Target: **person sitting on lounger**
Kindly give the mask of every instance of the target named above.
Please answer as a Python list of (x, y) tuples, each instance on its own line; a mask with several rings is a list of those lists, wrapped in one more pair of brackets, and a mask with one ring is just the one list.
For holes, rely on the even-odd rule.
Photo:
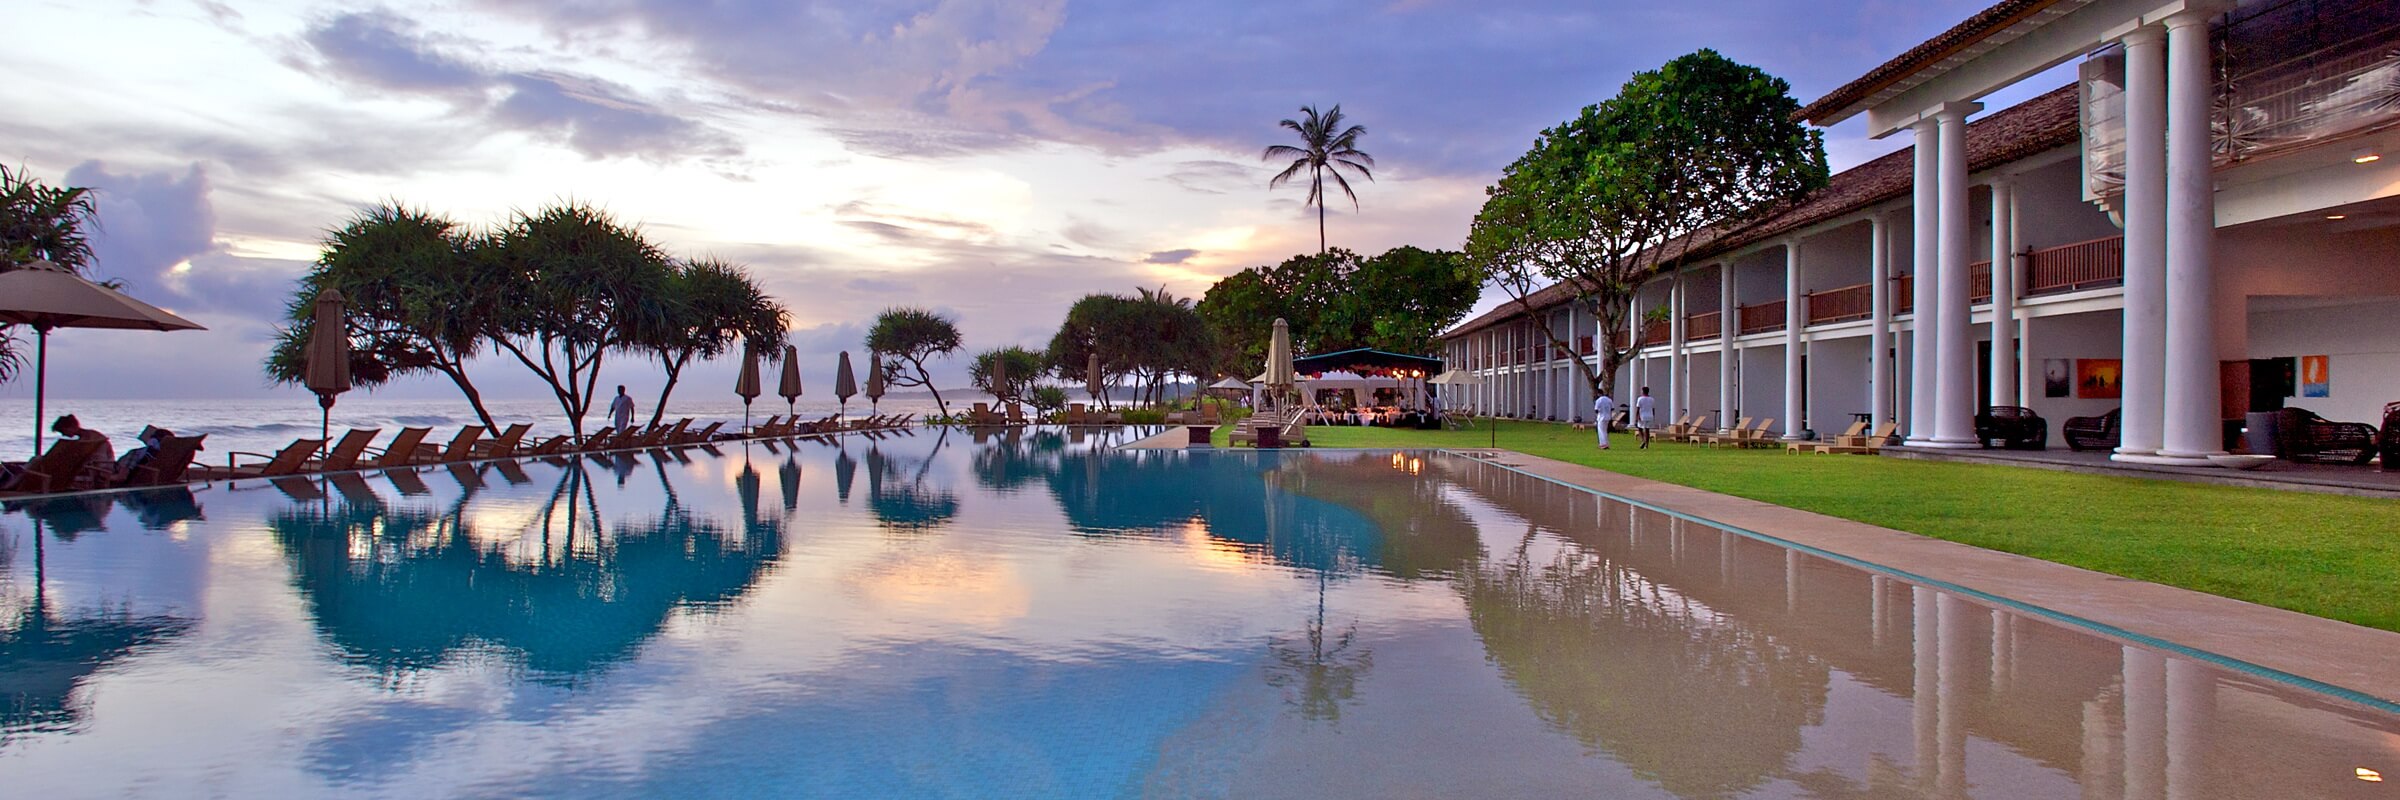
[(112, 482), (121, 482), (150, 459), (152, 455), (172, 433), (166, 429), (150, 426), (146, 426), (136, 438), (142, 445), (131, 449), (115, 460), (112, 470)]
[(113, 474), (116, 466), (116, 455), (108, 438), (98, 431), (83, 427), (76, 416), (69, 414), (57, 418), (52, 425), (52, 430), (63, 438), (84, 441), (96, 440), (101, 444), (87, 463), (90, 468), (102, 470)]

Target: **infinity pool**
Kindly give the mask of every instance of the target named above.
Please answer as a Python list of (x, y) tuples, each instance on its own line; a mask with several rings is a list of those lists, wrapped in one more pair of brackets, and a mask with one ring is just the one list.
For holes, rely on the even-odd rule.
[(2368, 771), (2400, 781), (2400, 721), (2380, 711), (2110, 639), (1477, 462), (1433, 453), (1119, 451), (1134, 434), (1036, 430), (674, 451), (11, 503), (0, 521), (0, 786), (8, 796), (1105, 797), (2390, 797)]

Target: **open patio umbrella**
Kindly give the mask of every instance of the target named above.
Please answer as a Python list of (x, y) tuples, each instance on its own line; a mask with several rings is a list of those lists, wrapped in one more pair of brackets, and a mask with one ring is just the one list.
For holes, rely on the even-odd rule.
[(803, 394), (795, 346), (787, 345), (784, 351), (781, 377), (779, 383), (778, 394), (787, 400), (787, 412), (796, 417), (796, 399)]
[(857, 384), (849, 355), (846, 350), (839, 353), (834, 390), (841, 408), (841, 413), (846, 419), (846, 403), (849, 397), (857, 394)]
[(879, 414), (879, 400), (885, 393), (886, 387), (882, 365), (879, 354), (871, 352), (869, 359), (869, 371), (864, 393), (871, 401), (871, 414)]
[(0, 272), (0, 323), (31, 325), (37, 335), (35, 418), (35, 450), (38, 455), (43, 443), (43, 401), (46, 390), (46, 343), (52, 328), (89, 328), (169, 331), (205, 329), (200, 325), (73, 274), (44, 260)]
[(317, 395), (321, 411), (321, 438), (329, 441), (330, 413), (338, 395), (352, 388), (351, 355), (346, 326), (345, 299), (338, 289), (326, 288), (316, 296), (310, 339), (307, 345), (307, 361), (304, 378), (305, 385)]
[(745, 410), (744, 431), (750, 427), (750, 407), (755, 398), (761, 394), (761, 387), (759, 359), (757, 351), (745, 344), (743, 363), (736, 382), (735, 391), (743, 400)]

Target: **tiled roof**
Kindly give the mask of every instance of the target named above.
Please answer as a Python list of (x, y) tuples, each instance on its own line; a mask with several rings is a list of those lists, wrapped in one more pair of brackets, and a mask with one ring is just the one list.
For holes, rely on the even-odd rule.
[[(1659, 260), (1670, 267), (1695, 262), (1775, 238), (1909, 194), (1913, 188), (1913, 150), (1910, 146), (1832, 176), (1827, 185), (1789, 209), (1723, 232), (1702, 232), (1680, 254), (1672, 248)], [(2012, 162), (2076, 142), (2079, 135), (2079, 109), (2075, 85), (2069, 85), (1967, 124), (1965, 131), (1970, 173)], [(1444, 333), (1445, 338), (1471, 333), (1521, 315), (1517, 303), (1512, 300)], [(1572, 298), (1572, 292), (1556, 284), (1537, 291), (1529, 298), (1535, 308), (1549, 309)]]
[(1927, 68), (1956, 55), (1986, 38), (2022, 22), (2060, 0), (2002, 0), (1992, 6), (1819, 99), (1796, 113), (1795, 117), (1801, 121), (1820, 122)]

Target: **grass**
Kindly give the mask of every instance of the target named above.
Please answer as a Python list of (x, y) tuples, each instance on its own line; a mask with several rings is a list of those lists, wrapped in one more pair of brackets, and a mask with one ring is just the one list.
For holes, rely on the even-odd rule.
[[(2394, 631), (2400, 624), (2400, 501), (2076, 473), (2013, 466), (1853, 456), (1790, 455), (1777, 450), (1709, 448), (1663, 443), (1637, 451), (1630, 436), (1619, 434), (1609, 452), (1596, 449), (1591, 432), (1564, 425), (1508, 421), (1499, 424), (1497, 447), (1834, 516), (1933, 537)], [(1313, 444), (1330, 447), (1483, 448), (1493, 441), (1488, 426), (1464, 431), (1420, 431), (1383, 428), (1311, 427)]]

